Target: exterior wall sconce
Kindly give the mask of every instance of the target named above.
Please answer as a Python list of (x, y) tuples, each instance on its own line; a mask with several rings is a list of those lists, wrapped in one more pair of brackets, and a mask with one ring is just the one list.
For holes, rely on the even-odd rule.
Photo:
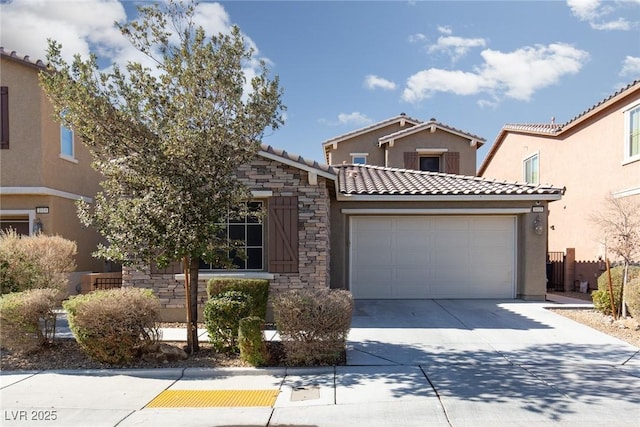
[(34, 235), (35, 235), (39, 234), (43, 232), (43, 225), (40, 219), (38, 218), (36, 218), (33, 224), (32, 231)]
[(539, 215), (534, 219), (533, 225), (534, 231), (536, 235), (542, 235), (544, 231), (544, 227)]

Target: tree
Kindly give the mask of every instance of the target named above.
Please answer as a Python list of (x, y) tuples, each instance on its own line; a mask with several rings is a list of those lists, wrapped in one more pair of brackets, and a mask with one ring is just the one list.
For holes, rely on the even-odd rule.
[(620, 309), (622, 317), (626, 317), (626, 296), (628, 277), (628, 269), (630, 264), (635, 261), (640, 255), (640, 203), (630, 198), (616, 198), (608, 195), (603, 210), (594, 214), (592, 220), (601, 227), (604, 235), (607, 250), (614, 254), (617, 258), (621, 259), (624, 267), (622, 286), (621, 292), (622, 296), (622, 301)]
[(249, 162), (257, 153), (266, 128), (277, 129), (282, 123), (282, 93), (277, 75), (271, 79), (265, 61), (259, 61), (259, 69), (251, 80), (251, 90), (243, 90), (247, 81), (244, 67), (252, 61), (254, 50), (246, 46), (239, 29), (234, 26), (230, 33), (208, 37), (202, 27), (193, 25), (197, 2), (185, 4), (171, 0), (167, 4), (138, 7), (139, 19), (119, 26), (123, 36), (156, 64), (154, 69), (130, 61), (123, 70), (115, 63), (109, 72), (99, 70), (96, 55), (83, 61), (78, 54), (70, 64), (61, 58), (61, 44), (50, 40), (48, 57), (50, 72), (41, 73), (41, 84), (49, 98), (60, 121), (74, 130), (88, 147), (93, 157), (93, 166), (105, 176), (93, 205), (80, 204), (79, 215), (84, 224), (95, 226), (106, 238), (108, 245), (99, 247), (96, 255), (130, 265), (157, 263), (160, 267), (174, 261), (183, 261), (187, 299), (187, 341), (190, 354), (198, 350), (197, 323), (198, 260), (221, 260), (230, 264), (229, 253), (233, 246), (220, 231), (220, 224), (230, 215), (240, 214), (251, 192), (235, 178), (234, 171), (237, 166)]

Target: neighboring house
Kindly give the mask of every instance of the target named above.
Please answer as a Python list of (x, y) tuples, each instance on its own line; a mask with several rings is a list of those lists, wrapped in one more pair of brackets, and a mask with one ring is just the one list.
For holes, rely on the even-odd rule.
[[(271, 292), (308, 287), (325, 287), (349, 289), (357, 299), (444, 298), (487, 298), (544, 300), (546, 291), (546, 228), (544, 224), (548, 202), (561, 199), (563, 190), (547, 186), (508, 183), (468, 176), (366, 165), (349, 164), (327, 167), (264, 144), (253, 162), (238, 169), (237, 177), (253, 191), (252, 207), (261, 205), (266, 215), (260, 221), (250, 216), (239, 223), (229, 223), (229, 234), (245, 236), (248, 259), (234, 270), (222, 271), (203, 264), (200, 271), (200, 304), (206, 299), (204, 282), (215, 277), (265, 278), (271, 280)], [(184, 320), (185, 293), (181, 268), (178, 264), (164, 270), (153, 268), (123, 269), (124, 284), (154, 289), (163, 306), (163, 317), (167, 320)]]
[(397, 116), (325, 141), (323, 145), (326, 162), (331, 165), (350, 164), (360, 164), (475, 176), (476, 172), (476, 151), (486, 141), (482, 138), (456, 129), (438, 122), (433, 118), (426, 122), (409, 117), (403, 113)]
[(565, 252), (567, 248), (575, 248), (575, 259), (586, 261), (613, 256), (608, 251), (601, 227), (592, 220), (592, 215), (606, 207), (605, 199), (609, 196), (640, 201), (640, 79), (596, 104), (564, 124), (508, 124), (504, 126), (479, 170), (478, 175), (531, 183), (552, 182), (566, 187), (566, 193), (561, 203), (554, 204), (549, 211), (549, 252)]
[[(53, 109), (39, 85), (38, 73), (46, 68), (41, 61), (33, 62), (27, 57), (18, 57), (15, 52), (9, 53), (0, 48), (1, 125), (0, 170), (0, 224), (2, 229), (13, 228), (22, 235), (29, 235), (41, 231), (49, 235), (59, 235), (77, 243), (78, 253), (76, 260), (78, 277), (82, 272), (104, 271), (105, 263), (90, 256), (101, 239), (96, 232), (81, 225), (76, 213), (76, 200), (91, 201), (99, 188), (100, 177), (90, 166), (91, 159), (88, 150), (75, 138), (72, 130), (62, 127), (52, 118)], [(74, 291), (76, 283), (72, 283), (71, 287)], [(72, 281), (79, 282), (75, 276)]]

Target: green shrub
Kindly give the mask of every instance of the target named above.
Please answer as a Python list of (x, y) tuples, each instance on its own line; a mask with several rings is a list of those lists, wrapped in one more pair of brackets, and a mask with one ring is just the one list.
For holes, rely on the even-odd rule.
[(281, 337), (288, 363), (293, 365), (336, 364), (342, 360), (345, 350), (347, 336), (350, 329), (353, 306), (353, 302), (350, 292), (343, 290), (333, 290), (325, 288), (286, 291), (274, 298), (273, 305), (276, 327)]
[(48, 344), (54, 339), (56, 314), (54, 310), (59, 304), (59, 292), (53, 289), (34, 289), (21, 292), (7, 294), (0, 297), (0, 338), (2, 347), (15, 352), (30, 352), (38, 349)]
[(227, 291), (237, 291), (242, 292), (251, 296), (253, 301), (251, 311), (251, 316), (256, 316), (265, 319), (267, 310), (267, 304), (269, 293), (269, 281), (265, 279), (248, 279), (226, 278), (210, 279), (207, 285), (207, 294), (210, 299)]
[(636, 319), (640, 319), (640, 276), (628, 282), (627, 287), (627, 299), (626, 297), (627, 307), (630, 315)]
[[(606, 271), (601, 275), (599, 277), (597, 283), (598, 289), (592, 292), (592, 298), (595, 309), (607, 315), (611, 315), (611, 302), (608, 284), (608, 274)], [(624, 266), (618, 266), (610, 269), (611, 276), (615, 308), (619, 313), (622, 301), (621, 293), (624, 270)], [(628, 271), (628, 282), (630, 282), (636, 278), (640, 277), (640, 267), (633, 266), (629, 266)]]
[(69, 325), (77, 341), (86, 354), (98, 361), (115, 365), (125, 365), (130, 363), (140, 356), (140, 349), (157, 341), (159, 337), (156, 323), (159, 319), (160, 303), (151, 290), (136, 288), (121, 288), (97, 291), (73, 297), (63, 304), (68, 313)]
[(208, 300), (204, 308), (204, 319), (207, 330), (209, 334), (210, 341), (218, 351), (229, 352), (237, 352), (238, 348), (237, 344), (239, 324), (241, 319), (249, 316), (253, 302), (251, 296), (245, 293), (237, 291), (226, 291)]
[(242, 318), (239, 323), (238, 336), (238, 345), (240, 352), (240, 356), (242, 360), (254, 366), (262, 366), (266, 364), (268, 359), (266, 346), (263, 333), (264, 321), (261, 317), (254, 316)]
[(43, 288), (53, 288), (66, 293), (68, 284), (68, 273), (76, 269), (74, 258), (77, 251), (76, 243), (58, 236), (49, 236), (42, 234), (31, 236), (20, 236), (11, 228), (10, 230), (0, 232), (0, 293), (17, 292), (30, 289)]

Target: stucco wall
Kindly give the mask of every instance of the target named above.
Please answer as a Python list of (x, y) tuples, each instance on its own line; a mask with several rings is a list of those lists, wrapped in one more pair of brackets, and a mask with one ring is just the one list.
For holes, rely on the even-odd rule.
[[(556, 187), (566, 186), (566, 192), (562, 200), (550, 206), (549, 225), (549, 251), (563, 251), (567, 248), (576, 248), (576, 260), (594, 260), (601, 256), (607, 256), (600, 227), (591, 220), (593, 213), (604, 208), (606, 195), (632, 189), (640, 190), (640, 161), (624, 163), (624, 111), (640, 99), (640, 90), (632, 98), (616, 103), (580, 125), (556, 138), (530, 135), (513, 132), (508, 133), (484, 173), (484, 177), (523, 182), (523, 160), (539, 152), (540, 182), (552, 184)], [(640, 201), (640, 193), (630, 197)]]

